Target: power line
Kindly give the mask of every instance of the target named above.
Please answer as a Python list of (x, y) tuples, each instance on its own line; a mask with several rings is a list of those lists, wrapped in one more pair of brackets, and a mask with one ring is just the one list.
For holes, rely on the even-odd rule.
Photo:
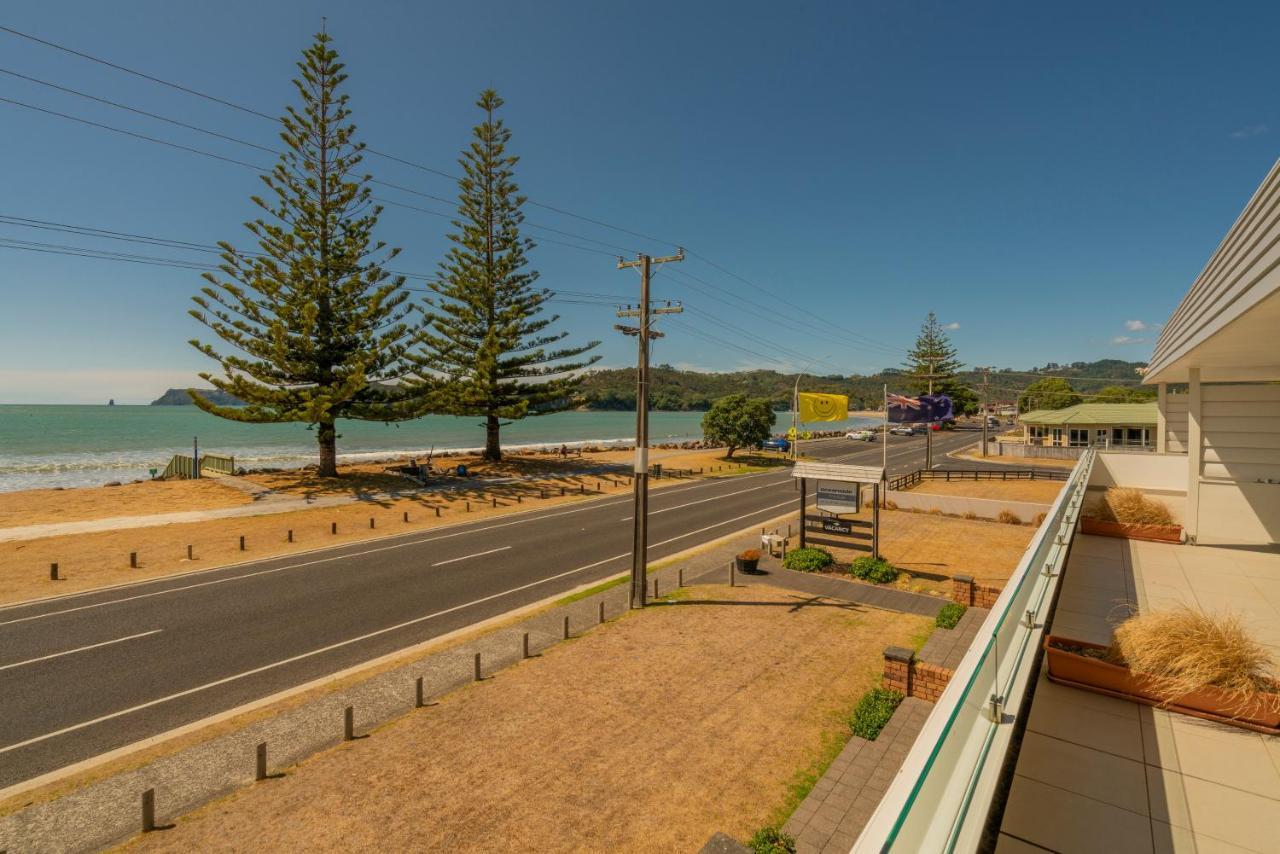
[[(251, 115), (277, 123), (280, 118), (264, 112), (121, 64), (5, 26), (0, 26), (0, 30), (10, 34), (149, 81)], [(586, 222), (655, 242), (675, 246), (675, 242), (660, 239), (598, 219), (580, 214), (548, 204), (530, 201), (529, 204)], [(459, 176), (408, 159), (366, 147), (369, 153), (425, 172), (456, 181)]]

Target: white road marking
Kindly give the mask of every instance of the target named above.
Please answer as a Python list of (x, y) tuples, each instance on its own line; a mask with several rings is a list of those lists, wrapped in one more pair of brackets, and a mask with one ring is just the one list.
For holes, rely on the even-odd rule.
[(0, 671), (6, 670), (55, 658), (119, 643), (130, 640), (156, 634), (163, 630), (157, 629), (128, 636), (84, 646), (77, 648), (0, 666)]
[[(718, 500), (779, 485), (786, 481), (779, 481), (775, 483), (770, 483), (759, 486), (715, 496), (708, 498), (682, 504), (660, 510), (650, 511), (648, 515), (652, 516), (678, 509), (696, 505), (709, 501)], [(635, 517), (630, 516), (622, 517), (621, 521), (630, 521)]]
[[(184, 585), (95, 603), (36, 614), (0, 622), (0, 627), (35, 620), (193, 589), (252, 578), (265, 575), (417, 545), (508, 527), (535, 521), (599, 509), (632, 500), (627, 498), (616, 501), (597, 503), (565, 511), (530, 516), (522, 519), (442, 534), (339, 555), (332, 555), (289, 565)], [(724, 481), (708, 481), (686, 487), (677, 487), (659, 492), (683, 491)], [(739, 476), (743, 479), (762, 476), (765, 472)], [(265, 560), (287, 559), (286, 555)], [(91, 594), (95, 591), (86, 591), (84, 595)]]
[[(171, 701), (283, 666), (413, 625), (433, 619), (603, 565), (630, 556), (628, 551), (583, 566), (439, 611), (425, 615), (236, 674), (142, 703), (15, 743), (0, 747), (0, 754), (12, 751)], [(794, 503), (788, 501), (751, 512), (707, 527), (703, 531)], [(695, 531), (650, 545), (654, 548), (700, 532)]]
[(433, 567), (440, 566), (474, 558), (491, 554), (502, 551), (511, 549), (511, 546), (504, 546), (473, 554), (455, 558), (442, 561), (432, 564)]

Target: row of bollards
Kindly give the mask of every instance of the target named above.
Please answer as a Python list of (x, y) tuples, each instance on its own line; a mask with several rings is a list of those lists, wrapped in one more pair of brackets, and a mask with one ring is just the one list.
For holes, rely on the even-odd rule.
[[(158, 829), (156, 821), (156, 794), (154, 788), (148, 788), (141, 793), (141, 831), (148, 834)], [(268, 766), (268, 744), (264, 741), (255, 745), (254, 766), (254, 778), (258, 783), (272, 778)], [(343, 707), (342, 739), (345, 743), (365, 737), (356, 735), (353, 704)], [(424, 677), (419, 676), (414, 679), (414, 708), (423, 708), (427, 706)], [(482, 653), (476, 652), (473, 659), (472, 677), (474, 682), (480, 682), (484, 680)], [(530, 632), (523, 632), (521, 638), (521, 660), (528, 660), (531, 656)], [(564, 615), (562, 624), (564, 640), (571, 637), (570, 616)], [(602, 599), (598, 604), (598, 622), (603, 625), (606, 621), (606, 604)], [(51, 566), (51, 579), (58, 580), (58, 564), (54, 562)], [(654, 599), (659, 596), (659, 581), (653, 578)], [(678, 571), (678, 585), (684, 587), (683, 566)], [(733, 584), (733, 562), (730, 566), (730, 583)]]

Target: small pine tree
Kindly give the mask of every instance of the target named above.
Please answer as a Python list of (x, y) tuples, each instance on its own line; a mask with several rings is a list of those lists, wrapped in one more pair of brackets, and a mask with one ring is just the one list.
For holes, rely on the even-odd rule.
[(270, 194), (251, 199), (270, 216), (245, 224), (260, 246), (260, 254), (246, 256), (224, 241), (220, 276), (210, 272), (190, 314), (228, 344), (234, 352), (224, 355), (195, 338), (189, 343), (221, 365), (223, 376), (201, 373), (204, 380), (244, 402), (244, 407), (220, 406), (191, 391), (195, 405), (222, 418), (246, 422), (301, 422), (317, 427), (320, 476), (336, 477), (337, 418), (394, 421), (418, 415), (423, 384), (412, 388), (396, 383), (414, 368), (405, 355), (420, 339), (420, 325), (410, 319), (415, 309), (400, 277), (391, 275), (381, 266), (399, 253), (372, 238), (382, 208), (371, 206), (368, 176), (356, 175), (364, 145), (355, 141), (347, 95), (338, 93), (346, 75), (328, 36), (320, 33), (297, 64), (301, 77), (293, 81), (301, 98), (301, 108), (287, 107), (281, 138), (287, 147), (270, 174), (261, 177)]
[(459, 179), (459, 219), (454, 221), (453, 246), (441, 267), (441, 279), (429, 286), (436, 296), (429, 299), (424, 351), (417, 356), (421, 374), (447, 378), (432, 401), (439, 411), (459, 415), (482, 415), (486, 423), (485, 460), (501, 459), (500, 431), (503, 420), (566, 410), (574, 405), (573, 393), (580, 380), (578, 373), (601, 357), (577, 358), (600, 343), (545, 349), (566, 337), (569, 333), (545, 331), (560, 318), (540, 315), (551, 291), (533, 287), (539, 274), (526, 268), (533, 241), (520, 235), (525, 200), (514, 181), (514, 168), (519, 158), (505, 151), (512, 134), (494, 114), (504, 103), (493, 90), (485, 90), (476, 103), (485, 117), (474, 129), (474, 139), (459, 160), (464, 175)]
[(933, 393), (947, 395), (952, 399), (954, 411), (960, 414), (969, 414), (977, 411), (977, 398), (973, 391), (955, 379), (962, 366), (956, 351), (934, 313), (930, 311), (904, 365), (908, 388), (915, 394)]

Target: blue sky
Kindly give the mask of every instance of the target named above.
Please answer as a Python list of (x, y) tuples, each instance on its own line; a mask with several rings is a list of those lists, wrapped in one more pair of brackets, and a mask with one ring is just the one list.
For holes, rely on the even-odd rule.
[[(685, 300), (690, 309), (655, 348), (655, 360), (704, 369), (793, 368), (819, 357), (819, 372), (867, 372), (896, 363), (930, 309), (947, 324), (965, 362), (1016, 367), (1103, 357), (1146, 359), (1158, 330), (1276, 157), (1279, 134), (1271, 37), (1280, 21), (1276, 4), (774, 3), (430, 3), (234, 2), (205, 7), (159, 2), (10, 4), (0, 24), (276, 115), (290, 98), (293, 63), (325, 16), (351, 76), (347, 87), (363, 139), (373, 148), (450, 171), (476, 120), (475, 95), (491, 85), (505, 98), (522, 187), (532, 199), (688, 248), (696, 255), (655, 280), (655, 296)], [(186, 315), (197, 272), (0, 248), (0, 402), (144, 402), (211, 364), (184, 342), (199, 331)], [(0, 150), (6, 165), (0, 214), (203, 243), (243, 239), (258, 178), (249, 170), (0, 103)], [(273, 124), (0, 32), (0, 67), (265, 145), (275, 144)], [(634, 296), (636, 275), (614, 269), (614, 247), (665, 255), (675, 247), (533, 207), (528, 221), (575, 236), (531, 229), (529, 234), (599, 251), (542, 243), (532, 257), (546, 287)], [(266, 166), (270, 156), (0, 74), (1, 96)], [(447, 218), (388, 207), (380, 236), (403, 250), (397, 269), (431, 273), (444, 250)], [(600, 338), (604, 365), (631, 365), (635, 345), (612, 331), (612, 307), (566, 303), (558, 307), (575, 339)], [(197, 253), (0, 224), (0, 237), (197, 261)], [(447, 179), (371, 157), (373, 175), (432, 195), (453, 196)], [(378, 195), (448, 214), (442, 203), (379, 187)]]

